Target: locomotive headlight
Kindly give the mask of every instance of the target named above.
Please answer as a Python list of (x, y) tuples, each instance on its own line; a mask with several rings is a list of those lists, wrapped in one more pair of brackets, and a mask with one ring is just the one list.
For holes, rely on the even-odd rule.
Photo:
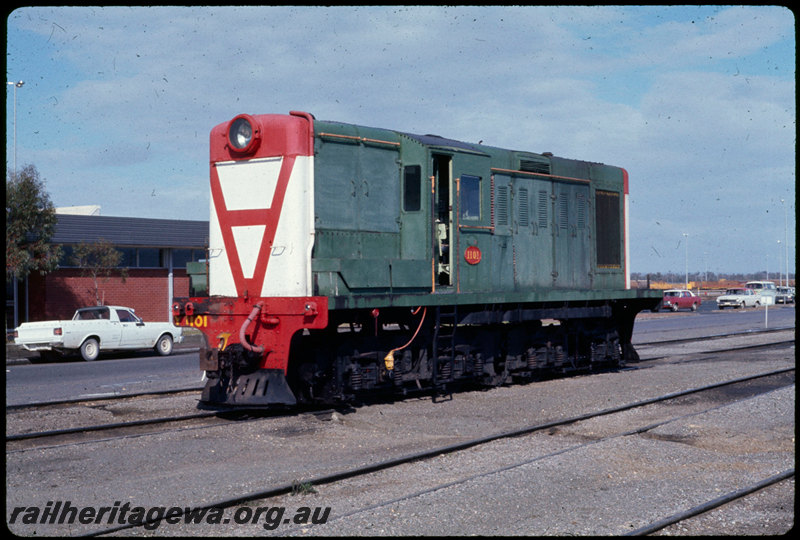
[(260, 129), (252, 118), (248, 115), (239, 115), (230, 122), (228, 129), (228, 141), (232, 150), (239, 153), (248, 153), (252, 152), (257, 148), (260, 141)]

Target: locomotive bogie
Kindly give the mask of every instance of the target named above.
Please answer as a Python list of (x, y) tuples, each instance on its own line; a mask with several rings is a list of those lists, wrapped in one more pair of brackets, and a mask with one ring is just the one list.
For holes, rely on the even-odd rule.
[(658, 292), (630, 290), (628, 277), (627, 172), (617, 167), (424, 135), (317, 120), (308, 114), (293, 112), (288, 115), (240, 116), (211, 130), (211, 211), (208, 266), (209, 297), (175, 298), (173, 309), (176, 324), (199, 328), (205, 336), (200, 365), (210, 376), (202, 401), (214, 404), (253, 405), (293, 404), (297, 401), (335, 401), (372, 390), (403, 394), (416, 388), (440, 392), (459, 383), (495, 385), (514, 380), (530, 380), (544, 373), (580, 370), (637, 360), (630, 339), (636, 312), (657, 306)]

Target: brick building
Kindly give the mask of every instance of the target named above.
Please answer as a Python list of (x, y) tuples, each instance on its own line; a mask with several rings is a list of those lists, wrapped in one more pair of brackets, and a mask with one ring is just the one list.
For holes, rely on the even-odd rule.
[(82, 275), (82, 269), (72, 266), (70, 260), (73, 248), (81, 242), (107, 241), (124, 254), (121, 266), (128, 269), (125, 283), (116, 273), (107, 280), (100, 278), (98, 292), (105, 305), (121, 305), (131, 307), (146, 321), (169, 321), (172, 296), (189, 296), (189, 279), (186, 274), (186, 263), (205, 259), (208, 240), (208, 222), (85, 215), (73, 215), (59, 214), (55, 233), (51, 242), (62, 246), (64, 254), (58, 269), (44, 276), (35, 271), (26, 279), (7, 285), (6, 312), (6, 327), (12, 328), (22, 322), (44, 320), (71, 318), (76, 308), (95, 305), (92, 277)]

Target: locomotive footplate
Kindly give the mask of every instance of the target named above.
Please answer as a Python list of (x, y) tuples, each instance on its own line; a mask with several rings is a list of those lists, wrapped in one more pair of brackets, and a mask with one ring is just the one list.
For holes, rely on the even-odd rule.
[(215, 378), (209, 378), (202, 392), (201, 401), (218, 405), (243, 406), (255, 406), (296, 405), (296, 399), (289, 386), (283, 371), (279, 369), (259, 369), (250, 373), (237, 375), (235, 381), (230, 381), (227, 377)]

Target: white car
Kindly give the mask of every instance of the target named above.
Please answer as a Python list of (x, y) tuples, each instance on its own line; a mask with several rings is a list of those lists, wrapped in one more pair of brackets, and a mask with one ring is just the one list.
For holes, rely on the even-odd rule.
[(777, 289), (776, 299), (776, 303), (783, 303), (785, 304), (790, 303), (794, 303), (795, 296), (793, 288), (783, 286), (779, 286)]
[(761, 297), (755, 293), (753, 289), (742, 287), (728, 289), (724, 295), (717, 297), (716, 301), (719, 309), (723, 309), (726, 307), (740, 308), (751, 307), (756, 307), (760, 305)]
[(760, 305), (771, 305), (776, 303), (777, 287), (772, 281), (750, 281), (745, 284), (745, 287), (754, 291), (756, 295), (761, 297), (759, 301)]
[(98, 306), (78, 309), (71, 320), (45, 321), (24, 323), (14, 330), (15, 343), (29, 351), (38, 351), (42, 354), (66, 354), (79, 351), (84, 360), (92, 361), (97, 359), (101, 351), (116, 350), (127, 350), (153, 348), (160, 356), (172, 354), (173, 344), (182, 342), (182, 329), (166, 322), (145, 322), (135, 314), (133, 309), (120, 306)]

